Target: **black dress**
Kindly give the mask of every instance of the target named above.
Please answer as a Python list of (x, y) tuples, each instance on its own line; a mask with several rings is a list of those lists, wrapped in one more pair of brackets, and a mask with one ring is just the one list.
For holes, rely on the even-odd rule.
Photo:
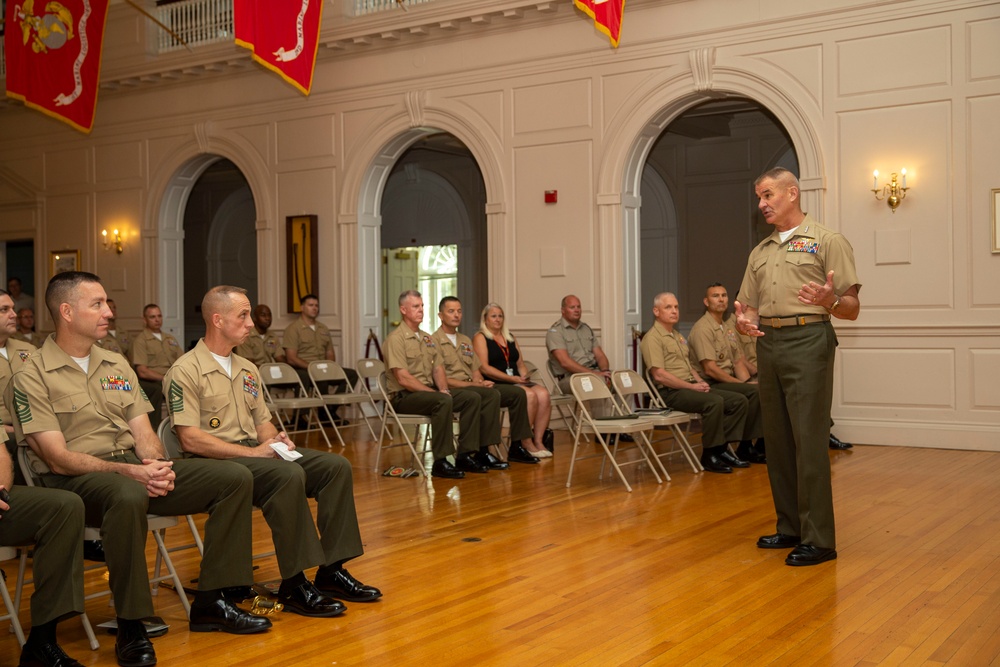
[[(518, 374), (517, 365), (520, 357), (516, 342), (508, 341), (506, 357), (503, 348), (497, 343), (493, 337), (487, 337), (486, 340), (488, 352), (488, 360), (490, 366), (510, 375), (517, 376)], [(508, 368), (512, 370), (508, 374)]]

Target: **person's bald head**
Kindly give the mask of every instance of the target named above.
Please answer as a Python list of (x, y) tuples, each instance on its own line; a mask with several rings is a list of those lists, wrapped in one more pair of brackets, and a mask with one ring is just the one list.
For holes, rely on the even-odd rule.
[(259, 304), (252, 310), (252, 319), (256, 327), (261, 334), (266, 333), (272, 324), (273, 318), (271, 309), (266, 304)]

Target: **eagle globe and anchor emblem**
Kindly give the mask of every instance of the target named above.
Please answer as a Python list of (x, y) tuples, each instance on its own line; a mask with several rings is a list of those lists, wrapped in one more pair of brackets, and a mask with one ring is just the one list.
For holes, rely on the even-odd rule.
[(44, 53), (52, 49), (58, 49), (74, 38), (74, 23), (72, 12), (59, 2), (52, 1), (45, 4), (43, 15), (35, 15), (34, 10), (35, 0), (26, 0), (23, 4), (14, 8), (14, 16), (20, 20), (24, 45), (31, 43), (32, 50), (36, 53)]

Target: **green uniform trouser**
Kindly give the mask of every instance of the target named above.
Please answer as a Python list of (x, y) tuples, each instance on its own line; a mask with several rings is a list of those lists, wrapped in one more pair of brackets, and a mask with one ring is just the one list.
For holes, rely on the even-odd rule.
[(759, 389), (756, 384), (715, 382), (711, 380), (707, 380), (713, 390), (720, 392), (730, 392), (739, 394), (747, 400), (747, 416), (741, 440), (753, 440), (762, 437), (763, 431), (759, 393)]
[(454, 409), (459, 412), (459, 452), (476, 451), (481, 448), (501, 443), (500, 406), (500, 394), (493, 388), (474, 386), (451, 389)]
[(436, 391), (420, 392), (412, 392), (405, 390), (398, 392), (393, 401), (393, 407), (398, 413), (423, 415), (431, 418), (431, 446), (434, 459), (440, 460), (456, 452), (452, 429), (453, 409), (453, 397), (448, 394)]
[[(280, 459), (243, 457), (230, 460), (247, 467), (253, 475), (253, 504), (262, 509), (264, 517), (270, 528), (282, 579), (288, 579), (308, 568), (348, 560), (361, 555), (363, 551), (354, 500), (352, 469), (349, 461), (337, 454), (297, 448), (302, 457), (291, 462)], [(318, 507), (317, 520), (315, 524), (306, 498), (316, 498)]]
[(685, 412), (701, 414), (703, 447), (714, 447), (741, 440), (745, 429), (748, 405), (746, 398), (734, 392), (718, 391), (717, 387), (710, 387), (710, 392), (701, 392), (689, 389), (675, 389), (659, 387), (661, 396), (668, 407)]
[[(100, 472), (76, 476), (44, 475), (40, 478), (44, 485), (74, 492), (83, 499), (87, 525), (100, 527), (109, 575), (109, 580), (117, 615), (125, 619), (138, 619), (153, 615), (145, 547), (148, 530), (147, 513), (162, 515), (210, 514), (205, 526), (204, 546), (198, 588), (203, 591), (253, 584), (251, 560), (251, 534), (253, 477), (246, 467), (230, 461), (186, 459), (173, 461), (174, 487), (166, 496), (151, 498), (142, 484), (119, 474)], [(111, 459), (119, 463), (141, 463), (134, 453), (130, 451)]]
[(527, 393), (522, 387), (512, 384), (502, 383), (496, 383), (493, 388), (500, 394), (500, 405), (509, 409), (510, 433), (512, 443), (534, 438), (527, 414)]
[(765, 335), (757, 339), (759, 378), (768, 471), (777, 517), (777, 532), (801, 536), (802, 543), (825, 548), (836, 548), (831, 476), (828, 448), (830, 431), (836, 334), (830, 323), (816, 323), (802, 326), (776, 328), (762, 327)]
[(33, 570), (34, 590), (31, 599), (31, 623), (36, 626), (84, 612), (83, 573), (83, 549), (84, 505), (77, 495), (61, 490), (16, 486), (10, 489), (10, 509), (4, 512), (0, 524), (0, 546), (23, 546), (34, 544)]

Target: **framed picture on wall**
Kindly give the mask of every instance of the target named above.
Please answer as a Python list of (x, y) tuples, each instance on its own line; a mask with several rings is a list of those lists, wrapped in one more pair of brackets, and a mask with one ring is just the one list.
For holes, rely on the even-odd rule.
[(992, 226), (992, 253), (996, 254), (1000, 252), (1000, 218), (997, 217), (1000, 215), (1000, 188), (991, 190)]
[(50, 277), (62, 272), (79, 270), (79, 250), (66, 249), (68, 250), (52, 251), (50, 254)]
[(302, 215), (286, 217), (287, 279), (287, 313), (296, 314), (301, 312), (300, 299), (307, 294), (318, 294), (318, 251), (316, 242), (318, 234), (318, 215)]

